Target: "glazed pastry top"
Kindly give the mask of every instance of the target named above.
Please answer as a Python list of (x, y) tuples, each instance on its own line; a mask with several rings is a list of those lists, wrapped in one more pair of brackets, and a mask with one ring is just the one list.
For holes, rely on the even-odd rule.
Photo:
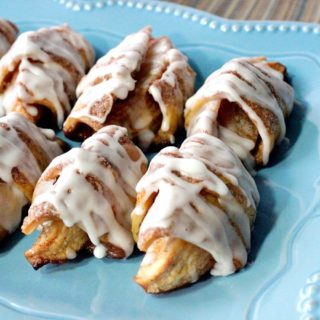
[(41, 148), (42, 156), (48, 161), (62, 152), (62, 150), (57, 141), (52, 141), (55, 136), (53, 131), (49, 129), (40, 129), (24, 118), (24, 117), (17, 113), (11, 113), (4, 117), (0, 118), (0, 149), (1, 155), (0, 160), (1, 164), (0, 169), (0, 179), (8, 183), (12, 182), (12, 172), (13, 168), (18, 168), (32, 184), (35, 184), (40, 176), (43, 169), (39, 166), (36, 158), (30, 150), (29, 146), (24, 139), (20, 138), (22, 134), (28, 137), (31, 141), (36, 143)]
[(174, 143), (174, 135), (181, 121), (185, 100), (193, 94), (194, 87), (195, 73), (188, 63), (188, 58), (175, 48), (168, 37), (152, 38), (150, 27), (146, 27), (141, 30), (128, 36), (116, 47), (111, 50), (104, 56), (98, 60), (96, 64), (82, 80), (77, 89), (78, 99), (73, 109), (64, 124), (64, 133), (71, 138), (81, 139), (85, 138), (105, 125), (115, 124), (127, 127), (129, 136), (145, 150), (153, 143), (156, 145)]
[[(94, 51), (90, 44), (79, 34), (73, 31), (70, 27), (64, 25), (59, 27), (45, 28), (36, 31), (32, 31), (21, 34), (11, 48), (3, 58), (0, 63), (0, 68), (1, 72), (0, 79), (1, 88), (0, 105), (0, 115), (4, 115), (12, 110), (18, 101), (22, 101), (27, 107), (27, 112), (32, 116), (36, 116), (38, 111), (32, 104), (50, 105), (55, 109), (58, 125), (62, 125), (66, 112), (71, 109), (70, 103), (75, 97), (75, 89), (77, 84), (88, 68), (93, 64), (94, 56)], [(10, 82), (6, 79), (12, 77)]]
[[(135, 88), (135, 81), (133, 77), (133, 73), (139, 70), (143, 58), (147, 50), (149, 41), (151, 36), (151, 28), (147, 27), (137, 32), (128, 36), (116, 47), (110, 50), (106, 55), (99, 59), (95, 65), (86, 76), (82, 79), (77, 88), (77, 96), (79, 97), (72, 115), (73, 119), (85, 115), (100, 123), (104, 123), (111, 109), (113, 102), (116, 98), (125, 99), (130, 91)], [(95, 108), (101, 107), (104, 105), (103, 110), (95, 112)], [(77, 105), (86, 107), (77, 110)], [(108, 104), (106, 99), (109, 99)]]
[[(33, 219), (37, 215), (43, 213), (36, 210), (38, 205), (54, 207), (54, 212), (68, 227), (76, 224), (86, 232), (95, 247), (94, 255), (100, 259), (107, 254), (106, 249), (100, 242), (99, 237), (107, 234), (109, 242), (123, 250), (126, 256), (130, 255), (133, 249), (133, 241), (130, 230), (131, 226), (130, 215), (136, 196), (135, 187), (138, 181), (145, 171), (147, 163), (145, 156), (128, 138), (126, 129), (118, 126), (106, 126), (84, 142), (80, 148), (74, 148), (67, 153), (53, 160), (39, 181), (35, 190), (33, 202), (29, 211), (29, 215), (25, 220), (25, 224), (28, 224), (28, 219)], [(49, 173), (60, 167), (58, 176), (51, 177)]]
[[(170, 132), (170, 142), (174, 144), (174, 131), (171, 127), (172, 125), (173, 115), (180, 119), (182, 116), (182, 107), (185, 101), (193, 92), (195, 74), (188, 64), (188, 59), (178, 50), (174, 48), (172, 43), (168, 37), (163, 36), (151, 40), (146, 54), (137, 77), (138, 79), (134, 93), (124, 103), (128, 109), (128, 114), (133, 132), (137, 132), (137, 136), (139, 143), (143, 148), (147, 149), (153, 141), (157, 133), (152, 130), (152, 123), (157, 114), (161, 114), (161, 120), (158, 132)], [(146, 98), (149, 94), (154, 101), (148, 103)], [(178, 100), (181, 107), (172, 109)], [(133, 105), (139, 106), (139, 112)], [(173, 122), (179, 123), (178, 120)], [(151, 104), (154, 105), (151, 109)]]
[(206, 132), (210, 134), (217, 135), (235, 149), (240, 157), (247, 154), (254, 146), (253, 142), (237, 135), (230, 130), (222, 127), (221, 132), (217, 119), (220, 103), (222, 99), (237, 103), (255, 125), (262, 140), (263, 148), (263, 165), (268, 162), (269, 155), (273, 147), (273, 142), (264, 121), (252, 106), (252, 103), (260, 106), (271, 111), (276, 118), (280, 126), (280, 134), (276, 142), (281, 140), (285, 134), (285, 118), (292, 110), (294, 99), (294, 93), (292, 87), (283, 80), (283, 73), (273, 69), (263, 56), (256, 58), (239, 58), (231, 60), (209, 76), (201, 88), (186, 103), (185, 115), (187, 119), (189, 114), (195, 110), (196, 115), (192, 116), (186, 125), (189, 136), (197, 132)]
[[(180, 105), (184, 105), (185, 101), (194, 91), (195, 73), (188, 64), (188, 58), (178, 50), (172, 47), (171, 49), (166, 52), (163, 58), (167, 67), (159, 79), (151, 84), (148, 91), (156, 102), (157, 102), (160, 108), (162, 116), (160, 131), (165, 132), (170, 131), (171, 121), (173, 112), (177, 113), (179, 117), (182, 117), (182, 108), (178, 108), (173, 111), (170, 107), (170, 103), (175, 99), (167, 97), (172, 92), (177, 102), (178, 100)], [(170, 139), (171, 143), (175, 143), (174, 134), (171, 134)], [(180, 91), (175, 89), (180, 87)], [(170, 87), (170, 90), (166, 89)], [(161, 47), (159, 47), (160, 51)]]
[[(27, 181), (30, 185), (34, 187), (46, 165), (56, 156), (62, 153), (61, 147), (54, 139), (55, 136), (53, 131), (49, 129), (41, 130), (18, 113), (11, 113), (0, 119), (0, 183), (11, 189), (15, 194), (17, 198), (10, 200), (17, 203), (16, 210), (8, 215), (6, 220), (4, 211), (1, 215), (1, 225), (10, 232), (15, 228), (21, 217), (21, 208), (31, 200), (24, 192), (23, 187), (23, 181)], [(41, 155), (42, 160), (39, 164), (39, 160), (35, 152), (35, 148)]]
[[(235, 271), (234, 258), (243, 265), (247, 262), (247, 252), (250, 247), (250, 227), (255, 217), (249, 217), (247, 210), (251, 209), (255, 212), (256, 206), (259, 200), (258, 192), (254, 181), (233, 151), (220, 140), (205, 133), (198, 133), (185, 140), (180, 149), (173, 147), (167, 147), (154, 157), (147, 172), (137, 185), (138, 198), (137, 205), (132, 214), (136, 215), (143, 214), (143, 207), (150, 197), (156, 196), (145, 217), (140, 228), (138, 242), (138, 248), (143, 248), (149, 240), (150, 234), (162, 234), (183, 239), (196, 245), (211, 253), (216, 262), (212, 271), (213, 275), (226, 275)], [(210, 195), (218, 198), (218, 204), (210, 202)], [(233, 192), (230, 185), (236, 187), (238, 191)]]

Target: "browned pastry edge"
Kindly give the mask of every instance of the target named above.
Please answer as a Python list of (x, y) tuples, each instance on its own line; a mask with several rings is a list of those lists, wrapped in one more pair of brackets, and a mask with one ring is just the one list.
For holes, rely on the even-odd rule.
[[(15, 126), (10, 126), (5, 123), (0, 123), (0, 127), (6, 130), (15, 130), (20, 138), (25, 144), (28, 149), (32, 154), (36, 160), (39, 167), (42, 172), (46, 168), (50, 161), (50, 160), (43, 151), (40, 145), (28, 135), (28, 133), (21, 130)], [(24, 194), (27, 199), (31, 202), (34, 189), (34, 187), (32, 184), (24, 174), (24, 173), (20, 171), (19, 167), (13, 167), (11, 171), (12, 178), (14, 183), (19, 190)], [(65, 150), (67, 149), (67, 145), (61, 140), (60, 140), (56, 138), (52, 141), (57, 141), (61, 148)]]
[(82, 122), (80, 122), (76, 119), (75, 119), (68, 117), (67, 118), (64, 124), (63, 129), (64, 135), (71, 140), (80, 142), (88, 138), (100, 129), (103, 127), (95, 123), (89, 119), (90, 118), (84, 117), (82, 118)]
[[(222, 99), (218, 111), (217, 122), (224, 127), (228, 128), (240, 136), (254, 142), (255, 146), (251, 153), (254, 157), (257, 165), (263, 165), (263, 143), (255, 124), (241, 108), (237, 103)], [(258, 105), (249, 100), (245, 97), (241, 97), (254, 111), (262, 120), (271, 138), (272, 146), (279, 137), (281, 132), (280, 124), (278, 119), (273, 112)], [(271, 61), (267, 64), (275, 70), (282, 73), (284, 76), (286, 73), (286, 67), (280, 63)], [(202, 108), (202, 103), (201, 103), (186, 116), (186, 127), (192, 118), (193, 114), (197, 114), (198, 110)], [(284, 103), (279, 96), (277, 96), (274, 89), (271, 84), (266, 82), (266, 83), (280, 104)], [(236, 76), (240, 76), (236, 73), (232, 72)]]
[[(17, 99), (13, 108), (12, 111), (21, 113), (25, 117), (32, 122), (42, 127), (48, 127), (56, 129), (58, 128), (57, 121), (57, 115), (55, 107), (49, 100), (45, 99), (34, 101), (35, 102), (30, 104), (18, 99)], [(76, 84), (79, 82), (82, 76), (73, 64), (63, 57), (59, 55), (59, 52), (51, 52), (42, 47), (42, 50), (48, 54), (53, 61), (67, 71), (71, 76)], [(3, 77), (0, 88), (0, 93), (2, 93), (6, 90), (7, 86), (14, 82), (19, 71), (20, 59), (13, 60), (14, 67), (9, 70), (4, 68), (2, 72)], [(71, 47), (77, 52), (79, 53), (84, 63), (86, 72), (90, 64), (86, 56), (85, 50), (82, 48), (77, 48), (69, 41), (64, 36), (65, 31), (58, 29), (54, 31), (61, 34), (61, 37), (66, 46)], [(40, 38), (43, 38), (45, 33), (51, 32), (51, 28), (47, 30), (40, 30), (41, 34), (34, 34), (31, 38), (35, 41)], [(37, 109), (37, 115), (32, 115), (26, 110), (31, 106)], [(73, 105), (76, 96), (70, 96), (70, 93), (66, 92), (68, 94), (69, 102)], [(67, 106), (62, 105), (64, 112), (64, 118), (67, 114)], [(33, 60), (29, 58), (30, 63), (42, 63), (41, 61)], [(20, 85), (27, 89), (21, 82)]]
[(8, 20), (4, 20), (14, 29), (15, 33), (15, 35), (13, 34), (9, 28), (7, 28), (7, 26), (0, 23), (0, 33), (5, 37), (8, 42), (8, 43), (12, 44), (15, 40), (16, 36), (19, 31), (18, 27), (12, 22)]
[[(94, 249), (94, 246), (91, 242), (86, 232), (84, 231), (76, 225), (70, 227), (66, 227), (63, 222), (63, 221), (56, 217), (49, 215), (40, 217), (35, 225), (34, 223), (33, 228), (42, 225), (42, 231), (30, 249), (25, 252), (25, 256), (34, 269), (38, 269), (43, 266), (50, 263), (53, 264), (61, 264), (69, 260), (67, 252), (70, 249), (76, 253), (83, 250), (87, 250), (92, 253)], [(109, 242), (107, 234), (100, 237), (100, 241), (105, 247), (107, 252), (107, 256), (116, 259), (121, 259), (125, 258), (125, 252), (120, 248)], [(23, 227), (24, 234), (26, 230)]]
[[(210, 271), (214, 265), (215, 261), (209, 253), (192, 244), (180, 239), (167, 237), (163, 237), (155, 240), (149, 248), (138, 272), (134, 279), (146, 292), (156, 294), (171, 291), (194, 282), (201, 276)], [(145, 266), (143, 265), (148, 259), (150, 259)]]
[[(26, 251), (26, 256), (31, 265), (36, 269), (48, 263), (62, 263), (68, 260), (66, 249), (70, 247), (73, 251), (77, 252), (83, 249), (93, 252), (94, 246), (90, 241), (86, 232), (76, 225), (67, 228), (59, 217), (59, 213), (53, 205), (48, 202), (44, 202), (32, 206), (29, 211), (29, 215), (25, 218), (22, 227), (22, 232), (26, 234), (31, 234), (39, 225), (43, 225), (42, 232), (30, 250)], [(73, 159), (66, 157), (58, 164), (47, 169), (38, 181), (38, 185), (48, 183), (55, 183), (66, 165)], [(116, 202), (116, 196), (108, 186), (103, 183), (99, 177), (88, 174), (84, 177), (97, 192), (101, 192), (106, 199), (112, 203)], [(108, 234), (104, 234), (99, 239), (106, 249), (108, 257), (119, 259), (125, 258), (126, 254), (123, 249), (111, 243), (108, 238)], [(126, 151), (129, 158), (133, 161), (137, 161), (141, 155), (136, 147), (128, 137), (124, 134), (118, 141)], [(104, 156), (97, 155), (101, 165), (111, 171), (117, 181), (121, 181), (121, 174), (116, 167), (112, 166)], [(122, 217), (115, 216), (118, 222), (122, 227), (127, 228), (126, 223)], [(108, 146), (108, 142), (103, 140), (103, 136), (97, 136), (97, 140)], [(116, 129), (110, 129), (109, 136), (114, 136)], [(144, 173), (147, 169), (144, 163), (140, 169)], [(37, 187), (34, 196), (37, 197)], [(134, 203), (135, 199), (130, 199)], [(90, 151), (90, 148), (86, 150)]]
[[(154, 55), (153, 46), (164, 39), (168, 39), (171, 44), (170, 48), (174, 48), (168, 37), (164, 36), (157, 38), (152, 38), (149, 43), (149, 48), (139, 71), (133, 73), (133, 77), (136, 81), (136, 86), (134, 90), (129, 93), (127, 98), (123, 100), (117, 99), (116, 97), (104, 96), (108, 101), (104, 103), (103, 98), (90, 108), (90, 113), (99, 117), (99, 114), (106, 115), (105, 105), (113, 104), (111, 110), (104, 123), (100, 123), (86, 116), (79, 118), (72, 118), (72, 113), (65, 121), (63, 130), (65, 135), (69, 138), (76, 141), (81, 141), (87, 138), (103, 127), (112, 124), (123, 126), (127, 128), (130, 139), (140, 145), (139, 135), (145, 131), (149, 131), (153, 132), (155, 136), (151, 145), (147, 147), (140, 146), (144, 148), (158, 149), (163, 146), (171, 143), (172, 138), (182, 123), (183, 105), (185, 101), (180, 101), (180, 92), (182, 100), (186, 99), (187, 95), (186, 88), (182, 85), (177, 85), (174, 87), (162, 80), (163, 73), (167, 70), (170, 61), (166, 61), (157, 75), (153, 74), (155, 72), (150, 68), (154, 65), (148, 60)], [(161, 125), (163, 120), (163, 116), (158, 101), (157, 103), (149, 92), (151, 86), (156, 88), (161, 91), (163, 101), (167, 108), (169, 120), (169, 129), (166, 131), (161, 130)], [(153, 119), (143, 128), (136, 129), (130, 115), (143, 113), (143, 109)], [(183, 84), (184, 79), (178, 70), (174, 72), (179, 84)], [(194, 72), (188, 64), (188, 72), (194, 75)], [(102, 80), (98, 77), (97, 84)], [(145, 76), (150, 74), (149, 78)]]
[[(213, 168), (207, 168), (212, 172), (220, 178), (225, 184), (235, 199), (240, 205), (243, 209), (248, 217), (250, 221), (250, 225), (252, 226), (254, 222), (255, 216), (255, 209), (251, 207), (247, 207), (247, 203), (246, 198), (239, 186), (234, 185), (232, 182), (216, 170)], [(132, 232), (134, 240), (137, 242), (139, 235), (139, 230), (142, 223), (153, 203), (158, 193), (154, 191), (149, 197), (143, 204), (142, 209), (138, 214), (132, 214)], [(157, 238), (170, 235), (170, 231), (166, 229), (158, 229), (156, 230), (151, 230), (143, 235), (143, 241), (140, 242), (141, 248), (142, 251), (146, 251), (153, 241)], [(212, 190), (202, 189), (200, 192), (199, 196), (205, 199), (213, 205), (217, 207), (226, 214), (227, 214), (226, 210), (221, 204), (219, 200), (219, 195)], [(174, 171), (173, 173), (178, 177), (187, 181), (190, 183), (194, 183), (193, 179), (182, 175), (181, 173)], [(137, 203), (141, 208), (141, 202), (144, 198), (144, 191), (143, 191), (137, 195)], [(236, 226), (231, 222), (231, 223), (238, 235), (242, 238), (240, 232)]]
[[(196, 281), (199, 277), (211, 270), (214, 264), (214, 260), (210, 253), (199, 247), (184, 240), (172, 237), (169, 229), (162, 229), (158, 228), (149, 230), (139, 237), (143, 237), (140, 243), (140, 249), (146, 252), (145, 260), (143, 261), (135, 278), (135, 281), (144, 288), (147, 293), (158, 293), (170, 291)], [(224, 182), (235, 199), (245, 211), (250, 221), (251, 227), (255, 218), (255, 208), (246, 206), (247, 202), (245, 196), (239, 187), (233, 184), (225, 177), (213, 168), (208, 168)], [(153, 192), (149, 197), (142, 205), (142, 211), (137, 214), (132, 214), (132, 231), (134, 239), (137, 242), (139, 235), (139, 230), (142, 223), (157, 196), (157, 192)], [(222, 210), (226, 214), (225, 208), (220, 203), (218, 194), (210, 190), (202, 189), (199, 196), (204, 197), (208, 202)], [(237, 225), (230, 220), (231, 225), (244, 243), (243, 237)], [(191, 183), (195, 182), (190, 177), (184, 176), (178, 172), (174, 172), (180, 179), (184, 179)], [(236, 271), (244, 266), (238, 260), (234, 259), (233, 261)], [(137, 202), (141, 207), (141, 202), (144, 198), (145, 194), (143, 190), (137, 197)], [(151, 258), (152, 263), (147, 263)], [(147, 261), (146, 265), (144, 261)]]
[(31, 248), (25, 252), (25, 256), (34, 269), (37, 269), (48, 263), (52, 263), (59, 264), (64, 262), (68, 259), (66, 251), (69, 248), (76, 252), (82, 249), (88, 241), (88, 238), (86, 233), (76, 226), (69, 228), (64, 225), (62, 221), (58, 219), (54, 219), (49, 222), (49, 224), (43, 224), (41, 233)]

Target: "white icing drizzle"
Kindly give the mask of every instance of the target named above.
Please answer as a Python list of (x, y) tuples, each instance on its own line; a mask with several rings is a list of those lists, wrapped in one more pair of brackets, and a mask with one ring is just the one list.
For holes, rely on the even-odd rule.
[(24, 206), (28, 203), (28, 199), (24, 196), (23, 192), (19, 190), (16, 186), (12, 185), (4, 184), (0, 183), (0, 204), (1, 208), (0, 215), (0, 226), (10, 233), (12, 233), (17, 228), (21, 220), (21, 213)]
[[(258, 192), (254, 181), (232, 150), (219, 139), (204, 133), (198, 133), (184, 141), (180, 149), (173, 147), (167, 147), (154, 157), (147, 172), (138, 184), (136, 189), (141, 197), (132, 214), (141, 214), (145, 201), (154, 193), (158, 193), (141, 225), (139, 233), (138, 244), (139, 249), (143, 246), (146, 234), (160, 228), (169, 231), (169, 236), (183, 239), (198, 246), (211, 253), (216, 262), (211, 272), (214, 275), (227, 275), (235, 271), (233, 259), (240, 261), (242, 265), (246, 265), (248, 251), (250, 247), (250, 221), (242, 206), (255, 208), (259, 200)], [(240, 189), (247, 202), (241, 205), (232, 194), (225, 183), (213, 171), (218, 173)], [(223, 210), (215, 206), (199, 194), (203, 190), (208, 190), (218, 195), (219, 202)], [(232, 224), (236, 225), (242, 237), (239, 236)], [(181, 176), (174, 173), (178, 172)]]
[(8, 51), (13, 42), (14, 42), (17, 35), (18, 31), (17, 27), (11, 22), (3, 19), (0, 19), (0, 58)]
[[(128, 109), (128, 115), (130, 120), (130, 124), (134, 131), (136, 131), (139, 144), (142, 148), (147, 149), (153, 141), (155, 137), (155, 133), (150, 128), (154, 119), (153, 111), (146, 102), (146, 97), (152, 84), (160, 78), (167, 66), (167, 52), (173, 47), (172, 43), (168, 37), (163, 36), (156, 39), (152, 39), (149, 44), (148, 50), (141, 66), (140, 72), (137, 76), (138, 80), (136, 86), (134, 94), (129, 97), (126, 102)], [(157, 99), (161, 100), (161, 96)], [(154, 95), (153, 96), (153, 97), (156, 102)]]
[[(171, 119), (173, 112), (179, 114), (183, 112), (183, 106), (186, 100), (193, 92), (194, 88), (195, 74), (189, 65), (187, 57), (178, 50), (173, 48), (166, 52), (166, 59), (167, 67), (160, 79), (151, 85), (148, 91), (159, 105), (162, 115), (161, 131), (166, 132), (170, 130), (172, 120)], [(171, 110), (170, 105), (171, 101), (165, 101), (167, 86), (171, 87), (173, 94), (173, 98), (171, 98), (175, 103), (176, 110)], [(172, 133), (170, 137), (170, 142), (174, 144), (174, 136)]]
[[(220, 132), (217, 126), (217, 118), (221, 100), (226, 99), (231, 102), (236, 102), (248, 116), (256, 126), (262, 140), (263, 148), (263, 164), (268, 163), (269, 155), (273, 147), (273, 142), (263, 121), (258, 115), (243, 99), (243, 97), (256, 104), (271, 111), (275, 115), (279, 122), (281, 132), (277, 142), (281, 141), (285, 134), (285, 123), (284, 119), (292, 110), (294, 98), (294, 93), (292, 87), (284, 81), (282, 73), (275, 70), (269, 66), (265, 58), (238, 58), (228, 62), (208, 77), (204, 84), (186, 103), (185, 116), (192, 112), (194, 108), (198, 108), (196, 113), (192, 118), (187, 128), (188, 137), (197, 132), (205, 132), (218, 136), (233, 147), (236, 153), (243, 159), (250, 157), (249, 153), (254, 146), (250, 146), (247, 140), (242, 137), (228, 134), (226, 136), (226, 131)], [(236, 144), (238, 147), (234, 148)]]
[(67, 248), (66, 250), (66, 254), (68, 259), (71, 260), (76, 258), (77, 254), (75, 251), (70, 248)]
[(20, 190), (13, 180), (12, 175), (12, 171), (15, 167), (25, 177), (32, 186), (35, 186), (37, 181), (41, 175), (42, 171), (34, 155), (25, 142), (20, 137), (18, 131), (22, 133), (28, 137), (40, 147), (44, 157), (48, 162), (56, 156), (62, 153), (62, 150), (56, 141), (51, 141), (55, 134), (50, 133), (51, 138), (41, 132), (42, 131), (18, 113), (11, 113), (0, 119), (0, 178), (3, 182), (0, 185), (0, 202), (1, 206), (0, 217), (0, 225), (10, 232), (14, 231), (21, 219), (21, 208), (28, 203), (30, 199), (27, 199), (22, 190)]
[[(146, 53), (151, 35), (151, 27), (146, 27), (138, 32), (127, 36), (118, 46), (109, 51), (106, 55), (99, 59), (87, 75), (83, 77), (77, 88), (77, 92), (78, 100), (70, 116), (72, 118), (79, 118), (83, 116), (91, 118), (92, 120), (103, 124), (111, 110), (113, 104), (116, 99), (125, 99), (130, 91), (132, 91), (135, 87), (134, 73), (138, 71), (142, 62), (143, 58)], [(92, 114), (91, 109), (96, 105), (101, 103), (105, 104), (103, 110), (98, 114)]]
[[(187, 57), (174, 48), (169, 38), (164, 36), (151, 40), (151, 29), (147, 27), (137, 33), (127, 36), (120, 45), (101, 58), (91, 70), (88, 75), (84, 77), (78, 86), (77, 91), (79, 98), (74, 108), (65, 123), (64, 128), (67, 135), (69, 131), (76, 130), (74, 123), (83, 122), (96, 130), (107, 123), (120, 123), (129, 130), (130, 137), (136, 139), (142, 148), (147, 149), (157, 136), (161, 136), (161, 140), (174, 143), (174, 135), (182, 115), (185, 101), (193, 93), (194, 87), (195, 74), (189, 65)], [(123, 110), (123, 119), (119, 120), (120, 110)]]
[[(0, 84), (5, 86), (0, 95), (0, 115), (4, 115), (9, 112), (14, 111), (18, 104), (22, 104), (31, 117), (37, 116), (37, 110), (30, 108), (34, 105), (41, 105), (48, 108), (56, 115), (58, 124), (61, 127), (66, 113), (71, 110), (70, 101), (75, 99), (75, 93), (76, 85), (89, 67), (93, 64), (94, 56), (93, 48), (90, 45), (81, 35), (75, 32), (69, 27), (65, 25), (51, 28), (45, 28), (32, 32), (26, 32), (21, 34), (8, 52), (0, 62)], [(6, 85), (6, 78), (9, 73), (15, 73), (10, 83)]]
[(254, 143), (252, 140), (241, 137), (237, 134), (231, 130), (222, 126), (218, 126), (219, 136), (219, 138), (223, 141), (236, 153), (239, 158), (243, 160), (247, 168), (251, 170), (250, 173), (252, 173), (253, 172), (254, 162), (255, 161), (253, 156), (252, 156), (250, 152), (254, 147)]
[[(124, 250), (126, 256), (130, 255), (133, 249), (133, 239), (130, 231), (131, 227), (130, 214), (133, 208), (136, 195), (135, 187), (143, 172), (142, 167), (147, 165), (147, 161), (141, 150), (129, 143), (139, 156), (133, 161), (121, 142), (124, 138), (128, 139), (126, 129), (118, 126), (106, 126), (84, 142), (80, 148), (74, 148), (67, 153), (54, 159), (42, 176), (45, 180), (47, 171), (62, 164), (63, 168), (59, 174), (58, 179), (47, 181), (40, 179), (35, 191), (35, 196), (29, 214), (34, 211), (33, 208), (42, 203), (49, 203), (53, 206), (65, 225), (69, 227), (76, 224), (86, 232), (95, 247), (94, 254), (97, 258), (102, 258), (107, 254), (106, 249), (100, 241), (101, 236), (107, 234), (109, 242)], [(94, 185), (90, 183), (88, 179), (96, 179)]]

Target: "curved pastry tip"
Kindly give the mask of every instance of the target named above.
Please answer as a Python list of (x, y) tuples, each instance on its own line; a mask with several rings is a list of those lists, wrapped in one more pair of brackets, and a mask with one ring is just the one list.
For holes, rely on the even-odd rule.
[(68, 260), (76, 257), (76, 253), (86, 245), (88, 241), (88, 237), (85, 232), (76, 226), (70, 227), (66, 227), (61, 220), (52, 220), (54, 221), (49, 221), (43, 225), (41, 233), (32, 247), (32, 248), (25, 252), (25, 256), (34, 269), (38, 269), (43, 266), (49, 263), (60, 264)]
[(190, 243), (180, 239), (167, 237), (156, 239), (148, 249), (137, 274), (134, 279), (146, 292), (156, 294), (171, 291), (175, 289), (197, 281), (200, 276), (210, 271), (215, 263), (211, 255), (204, 250)]
[(152, 27), (149, 25), (146, 26), (141, 29), (142, 33), (143, 32), (150, 34), (152, 33)]

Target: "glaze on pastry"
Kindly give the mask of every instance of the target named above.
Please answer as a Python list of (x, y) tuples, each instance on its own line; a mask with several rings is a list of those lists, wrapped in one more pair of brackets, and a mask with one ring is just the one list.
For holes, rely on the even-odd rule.
[(25, 254), (28, 260), (34, 268), (38, 268), (48, 263), (61, 263), (76, 256), (77, 252), (82, 249), (91, 249), (96, 257), (101, 258), (107, 255), (114, 258), (124, 258), (129, 256), (133, 249), (133, 239), (130, 231), (131, 227), (130, 215), (136, 199), (135, 185), (147, 169), (147, 161), (141, 150), (134, 145), (129, 139), (125, 128), (117, 126), (106, 126), (85, 141), (80, 148), (75, 148), (53, 160), (49, 167), (45, 170), (37, 184), (31, 206), (22, 226), (22, 231), (26, 234), (32, 233), (38, 226), (42, 226), (42, 232), (32, 247)]
[(284, 137), (286, 129), (285, 120), (292, 110), (294, 99), (294, 93), (292, 87), (283, 80), (286, 69), (282, 64), (275, 62), (269, 62), (263, 57), (256, 58), (240, 58), (231, 60), (209, 76), (201, 88), (186, 102), (185, 117), (185, 125), (188, 137), (198, 132), (205, 132), (217, 136), (228, 144), (242, 160), (249, 164), (266, 165), (274, 145)]
[(82, 80), (77, 89), (78, 101), (64, 125), (64, 131), (67, 136), (73, 139), (81, 139), (85, 138), (105, 125), (114, 124), (125, 126), (128, 130), (129, 136), (137, 142), (144, 149), (148, 148), (152, 143), (159, 144), (173, 143), (176, 130), (180, 122), (183, 111), (183, 106), (187, 98), (193, 93), (195, 74), (189, 65), (187, 59), (181, 52), (174, 48), (168, 37), (151, 38), (151, 28), (147, 27), (138, 32), (128, 36), (115, 48), (102, 57), (86, 76)]
[(18, 30), (17, 26), (10, 21), (2, 19), (0, 19), (0, 58), (7, 52), (15, 40), (17, 36), (19, 30)]
[(211, 270), (211, 275), (228, 275), (245, 266), (247, 259), (247, 253), (250, 248), (250, 231), (255, 218), (256, 206), (259, 200), (258, 192), (254, 181), (234, 152), (222, 141), (215, 137), (204, 133), (197, 133), (186, 139), (179, 149), (175, 147), (168, 147), (162, 150), (152, 160), (147, 172), (137, 185), (137, 202), (132, 214), (132, 230), (139, 249), (146, 253), (135, 279), (147, 292), (156, 293), (168, 291), (196, 281), (201, 275)]
[(71, 104), (75, 99), (76, 86), (87, 70), (92, 66), (94, 59), (93, 47), (80, 35), (64, 24), (63, 26), (45, 28), (35, 31), (22, 33), (7, 53), (3, 57), (0, 62), (0, 112), (1, 116), (13, 111), (19, 112), (33, 122), (42, 126), (61, 127), (66, 116), (71, 108)]
[(48, 129), (40, 129), (18, 113), (12, 113), (0, 119), (0, 222), (0, 240), (15, 230), (20, 222), (23, 207), (31, 202), (33, 191), (37, 181), (43, 171), (53, 158), (57, 156), (63, 152), (59, 142), (55, 138), (54, 132)]

